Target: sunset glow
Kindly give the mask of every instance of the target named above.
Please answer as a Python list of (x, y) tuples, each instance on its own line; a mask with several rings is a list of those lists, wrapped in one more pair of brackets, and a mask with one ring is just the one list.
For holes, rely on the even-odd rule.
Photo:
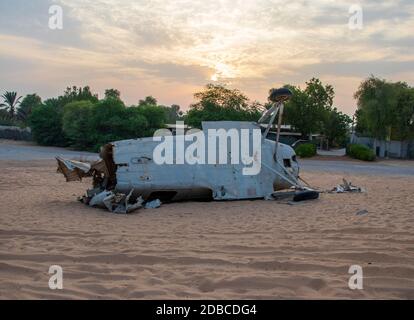
[[(57, 96), (67, 85), (87, 85), (101, 94), (107, 88), (116, 88), (120, 90), (125, 101), (131, 104), (148, 95), (154, 95), (163, 104), (179, 103), (185, 110), (193, 99), (192, 94), (209, 82), (219, 82), (240, 89), (252, 99), (265, 101), (269, 88), (287, 84), (301, 85), (314, 76), (334, 86), (336, 91), (336, 106), (351, 115), (355, 109), (353, 95), (362, 79), (372, 75), (414, 83), (414, 39), (412, 35), (414, 28), (414, 2), (406, 0), (376, 2), (368, 0), (360, 2), (364, 12), (364, 26), (362, 30), (350, 30), (348, 26), (350, 2), (328, 0), (306, 1), (265, 0), (251, 1), (234, 0), (206, 1), (183, 0), (177, 1), (164, 1), (100, 0), (96, 1), (66, 0), (52, 1), (48, 0), (30, 1), (1, 1), (0, 8), (4, 18), (0, 21), (0, 67), (2, 71), (0, 86), (3, 90), (18, 90), (21, 94), (37, 92), (43, 97)], [(49, 8), (53, 3), (63, 7), (63, 30), (48, 29)]]

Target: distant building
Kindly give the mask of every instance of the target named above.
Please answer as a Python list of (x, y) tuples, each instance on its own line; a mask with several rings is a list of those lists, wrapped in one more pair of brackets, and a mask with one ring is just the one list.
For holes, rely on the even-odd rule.
[(414, 159), (414, 140), (400, 141), (395, 141), (375, 140), (374, 138), (366, 137), (359, 137), (354, 134), (351, 138), (351, 143), (361, 144), (365, 145), (370, 148), (376, 153), (377, 157), (384, 158)]

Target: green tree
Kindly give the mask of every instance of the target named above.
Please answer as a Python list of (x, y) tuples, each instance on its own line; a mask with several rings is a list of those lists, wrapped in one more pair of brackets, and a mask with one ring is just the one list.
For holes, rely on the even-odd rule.
[(65, 105), (74, 101), (90, 101), (93, 103), (98, 103), (98, 95), (92, 93), (89, 86), (79, 87), (79, 88), (75, 86), (71, 87), (67, 87), (63, 95), (45, 101), (50, 101), (62, 112)]
[(110, 142), (127, 139), (137, 138), (145, 136), (149, 131), (149, 124), (143, 113), (142, 108), (134, 107), (127, 108), (119, 98), (110, 97), (95, 104), (89, 101), (77, 101), (70, 103), (64, 107), (63, 122), (63, 129), (66, 139), (70, 145), (80, 149), (86, 150), (99, 151), (100, 147)]
[(62, 127), (68, 144), (74, 147), (84, 149), (90, 149), (95, 146), (94, 135), (92, 124), (93, 110), (94, 104), (90, 101), (75, 101), (68, 104), (64, 107), (63, 118), (63, 125)]
[(152, 135), (155, 130), (164, 126), (166, 117), (164, 108), (153, 104), (154, 100), (149, 98), (139, 107), (133, 107), (127, 108), (121, 100), (117, 90), (113, 89), (106, 90), (106, 98), (99, 101), (96, 95), (91, 93), (89, 87), (80, 88), (74, 87), (68, 87), (62, 96), (46, 100), (43, 104), (34, 107), (29, 119), (34, 138), (39, 144), (64, 146), (69, 145), (80, 149), (98, 151), (102, 145), (112, 141), (135, 138)]
[(102, 145), (111, 141), (116, 141), (122, 139), (122, 135), (120, 134), (123, 125), (122, 120), (122, 115), (125, 109), (125, 106), (123, 102), (117, 99), (110, 98), (99, 101), (94, 107), (93, 110), (93, 117), (91, 122), (92, 130), (92, 137), (98, 146)]
[(112, 98), (118, 99), (121, 100), (120, 95), (121, 97), (121, 94), (119, 90), (115, 89), (108, 89), (106, 90), (105, 91), (105, 99)]
[(363, 119), (365, 125), (372, 136), (376, 139), (390, 139), (392, 127), (395, 122), (397, 111), (398, 94), (395, 85), (391, 84), (384, 80), (372, 76), (361, 83), (357, 91), (354, 96), (357, 100), (358, 109), (359, 109), (358, 119)]
[(225, 108), (237, 110), (249, 110), (249, 101), (248, 97), (237, 89), (230, 89), (222, 85), (208, 84), (204, 90), (194, 94), (194, 98), (199, 101), (191, 105), (191, 108), (195, 109), (203, 107), (203, 103), (207, 101), (220, 107)]
[(144, 100), (139, 100), (138, 107), (147, 105), (157, 106), (157, 99), (155, 99), (155, 98), (151, 96), (147, 96)]
[(34, 108), (40, 106), (42, 103), (41, 97), (36, 94), (29, 94), (24, 97), (24, 98), (20, 104), (18, 109), (17, 110), (17, 118), (24, 123), (26, 123), (31, 113)]
[(124, 130), (124, 134), (126, 139), (130, 139), (142, 137), (149, 136), (153, 135), (153, 131), (149, 127), (149, 122), (146, 117), (142, 114), (140, 109), (136, 107), (130, 107), (125, 109), (125, 117), (127, 120), (123, 128)]
[(155, 105), (148, 104), (146, 105), (141, 105), (137, 107), (137, 112), (145, 118), (146, 118), (148, 125), (148, 127), (145, 134), (147, 136), (152, 136), (153, 134), (157, 129), (164, 128), (167, 121), (167, 119), (164, 107)]
[(355, 132), (363, 136), (371, 136), (371, 134), (369, 130), (367, 117), (365, 112), (361, 109), (357, 109), (355, 112), (355, 120), (356, 124), (355, 125)]
[(201, 128), (201, 122), (206, 121), (257, 121), (260, 117), (259, 105), (255, 102), (251, 103), (245, 94), (236, 89), (230, 89), (221, 85), (209, 84), (203, 91), (197, 92), (194, 96), (197, 101), (191, 105), (189, 110), (185, 117), (186, 122), (191, 126), (198, 128)]
[(61, 102), (65, 105), (70, 102), (75, 101), (85, 101), (87, 100), (95, 103), (96, 102), (98, 101), (98, 95), (91, 92), (90, 88), (89, 86), (81, 87), (74, 86), (70, 87), (67, 87), (65, 91), (63, 96), (57, 98), (63, 101)]
[(322, 131), (324, 127), (324, 121), (329, 118), (329, 113), (332, 109), (334, 94), (333, 86), (328, 85), (324, 86), (319, 79), (313, 78), (306, 83), (306, 88), (303, 90), (298, 87), (287, 85), (286, 87), (292, 91), (293, 95), (291, 99), (287, 102), (285, 111), (286, 113), (285, 121), (293, 126), (298, 131), (302, 134), (302, 138), (306, 139), (312, 133)]
[(75, 101), (89, 101), (96, 104), (98, 101), (97, 95), (92, 93), (88, 86), (81, 88), (74, 86), (72, 87), (67, 87), (63, 95), (56, 98), (47, 99), (41, 106), (35, 107), (32, 111), (32, 115), (29, 116), (29, 121), (33, 134), (34, 139), (40, 144), (45, 145), (65, 146), (67, 143), (63, 130), (63, 114), (65, 105)]
[(8, 109), (9, 114), (12, 119), (15, 117), (16, 109), (17, 106), (20, 102), (20, 98), (21, 100), (22, 96), (18, 97), (17, 94), (17, 92), (12, 92), (6, 91), (1, 97), (3, 98), (4, 102), (5, 103), (0, 104), (0, 107)]
[(396, 104), (394, 122), (392, 126), (392, 139), (403, 141), (403, 140), (414, 139), (414, 88), (410, 88), (406, 83), (399, 82), (394, 84), (395, 90), (396, 90), (397, 100)]
[(177, 121), (183, 118), (183, 113), (184, 112), (180, 111), (180, 106), (175, 104), (174, 104), (169, 107), (165, 106), (166, 107), (163, 107), (165, 111), (166, 122), (170, 124), (174, 124)]
[[(149, 134), (150, 119), (149, 121), (144, 114), (149, 111), (145, 108), (157, 108), (152, 106), (140, 107), (131, 107), (127, 108), (122, 101), (114, 98), (110, 98), (99, 101), (92, 109), (91, 130), (91, 136), (95, 144), (93, 149), (97, 151), (103, 145), (110, 142), (120, 140), (138, 138)], [(161, 114), (161, 119), (164, 114), (162, 108), (159, 114)]]
[(66, 145), (65, 137), (62, 128), (62, 113), (59, 107), (58, 103), (56, 99), (49, 99), (43, 104), (34, 108), (29, 118), (29, 124), (31, 128), (34, 140), (41, 145), (64, 146)]
[(349, 116), (338, 111), (337, 108), (333, 108), (333, 109), (326, 112), (325, 118), (323, 124), (323, 129), (322, 131), (327, 140), (328, 145), (327, 147), (328, 149), (333, 146), (341, 146), (343, 147), (347, 145), (350, 126), (352, 120)]
[(17, 125), (16, 121), (10, 117), (10, 115), (8, 111), (4, 109), (0, 109), (0, 125), (8, 126), (12, 126)]

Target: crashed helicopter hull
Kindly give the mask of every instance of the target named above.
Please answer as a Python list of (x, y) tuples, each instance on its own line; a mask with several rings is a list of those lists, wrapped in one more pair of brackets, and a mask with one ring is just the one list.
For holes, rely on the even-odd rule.
[[(113, 212), (128, 212), (143, 205), (154, 206), (153, 199), (156, 203), (197, 199), (220, 200), (267, 199), (274, 199), (275, 191), (294, 187), (299, 190), (306, 190), (299, 182), (299, 168), (294, 150), (289, 146), (279, 143), (280, 130), (283, 112), (283, 104), (292, 94), (287, 88), (271, 89), (269, 100), (273, 102), (272, 107), (264, 112), (258, 123), (234, 121), (202, 122), (203, 130), (185, 132), (181, 128), (174, 137), (167, 129), (162, 136), (158, 134), (151, 138), (146, 138), (113, 142), (103, 147), (100, 154), (101, 160), (91, 165), (87, 165), (58, 158), (59, 171), (65, 175), (67, 181), (79, 180), (85, 177), (93, 177), (93, 189), (88, 190), (82, 201), (87, 204), (104, 206)], [(276, 142), (267, 139), (270, 127), (279, 114)], [(172, 143), (164, 149), (164, 160), (171, 160), (163, 162), (159, 147), (163, 145), (162, 141)], [(263, 134), (260, 125), (268, 118), (271, 118)], [(220, 140), (217, 145), (215, 138)], [(205, 160), (208, 152), (208, 161)], [(174, 155), (177, 157), (172, 161)]]
[[(271, 195), (274, 191), (289, 188), (295, 185), (295, 181), (299, 173), (299, 168), (294, 150), (289, 146), (279, 143), (276, 158), (274, 156), (276, 142), (263, 138), (261, 145), (261, 167), (258, 173), (254, 175), (244, 175), (242, 170), (246, 168), (243, 163), (235, 164), (230, 163), (224, 164), (171, 164), (159, 165), (153, 160), (154, 150), (160, 143), (152, 138), (143, 138), (139, 139), (119, 141), (111, 143), (103, 147), (100, 155), (102, 160), (89, 166), (82, 164), (71, 163), (72, 167), (62, 159), (58, 159), (60, 170), (71, 181), (87, 177), (93, 177), (94, 187), (89, 194), (102, 190), (114, 190), (127, 195), (133, 190), (133, 197), (141, 197), (145, 201), (159, 199), (163, 202), (196, 199), (231, 200), (266, 198)], [(257, 124), (248, 122), (204, 122), (203, 127), (204, 136), (208, 139), (208, 129), (238, 130), (245, 129), (253, 130), (258, 128)], [(179, 136), (172, 136), (173, 142), (176, 142)], [(185, 148), (190, 145), (191, 141), (185, 141)], [(227, 150), (231, 150), (229, 145)]]
[[(257, 175), (243, 175), (244, 164), (221, 164), (177, 164), (159, 165), (153, 161), (154, 148), (160, 143), (150, 138), (143, 139), (121, 141), (113, 143), (113, 159), (117, 170), (116, 174), (117, 180), (116, 189), (125, 193), (134, 188), (134, 193), (141, 196), (145, 199), (161, 199), (169, 201), (175, 201), (193, 199), (233, 200), (263, 198), (271, 195), (276, 190), (289, 188), (293, 185), (280, 177), (286, 175), (285, 170), (289, 171), (297, 179), (299, 169), (295, 153), (291, 147), (279, 143), (278, 162), (273, 158), (273, 152), (275, 148), (275, 141), (264, 139), (261, 145), (261, 169)], [(207, 122), (202, 124), (207, 138), (209, 129), (257, 129), (257, 124), (245, 122)], [(278, 163), (282, 163), (285, 167), (281, 169)], [(192, 143), (187, 141), (186, 146)], [(177, 140), (177, 135), (172, 139)]]

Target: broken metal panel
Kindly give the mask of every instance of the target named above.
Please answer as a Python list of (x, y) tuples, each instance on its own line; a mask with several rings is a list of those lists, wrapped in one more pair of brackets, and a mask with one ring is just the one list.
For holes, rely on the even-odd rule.
[(105, 190), (105, 191), (99, 193), (92, 197), (89, 203), (89, 206), (94, 207), (99, 207), (108, 209), (111, 212), (119, 214), (126, 214), (136, 210), (142, 207), (143, 202), (143, 198), (137, 198), (135, 202), (132, 202), (131, 199), (133, 193), (132, 189), (128, 195)]
[(90, 169), (90, 170), (94, 170), (94, 171), (102, 173), (106, 176), (109, 176), (110, 174), (110, 173), (104, 161), (102, 160), (95, 162), (91, 164)]
[(108, 197), (110, 197), (113, 193), (114, 192), (105, 190), (97, 193), (93, 195), (88, 204), (89, 206), (94, 207), (98, 207), (105, 208), (106, 206), (104, 202), (104, 200)]
[(362, 193), (366, 191), (363, 188), (352, 185), (352, 183), (347, 181), (346, 179), (343, 179), (343, 184), (340, 184), (335, 187), (331, 190), (328, 192), (333, 193), (348, 193), (346, 192)]
[(91, 171), (91, 166), (90, 164), (77, 161), (73, 160), (66, 160), (62, 158), (58, 157), (56, 159), (58, 163), (58, 167), (57, 171), (63, 174), (68, 182), (76, 181), (80, 181), (83, 179), (82, 178), (91, 176), (90, 169)]
[[(113, 190), (115, 187), (117, 182), (116, 175), (117, 166), (114, 162), (113, 148), (113, 144), (108, 144), (101, 148), (100, 156), (105, 165), (104, 166), (102, 171), (104, 175), (105, 180), (102, 185), (103, 189)], [(100, 181), (96, 181), (95, 186), (100, 183)], [(101, 169), (97, 167), (97, 171)]]
[(155, 209), (160, 207), (162, 203), (161, 202), (159, 199), (157, 199), (146, 203), (145, 205), (145, 209)]

